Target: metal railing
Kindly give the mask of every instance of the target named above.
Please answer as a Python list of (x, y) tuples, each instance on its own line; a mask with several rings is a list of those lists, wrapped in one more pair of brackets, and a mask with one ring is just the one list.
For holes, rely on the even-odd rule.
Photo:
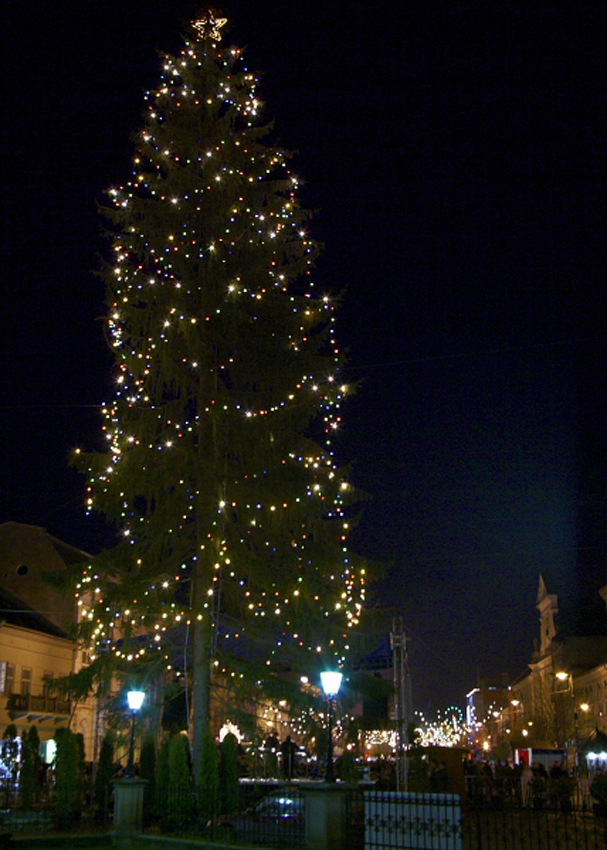
[(191, 838), (203, 838), (218, 842), (242, 844), (259, 844), (267, 846), (294, 847), (302, 845), (305, 839), (305, 824), (304, 801), (297, 786), (292, 784), (282, 785), (275, 783), (240, 783), (238, 789), (234, 789), (228, 798), (196, 791), (190, 786), (168, 786), (152, 789), (151, 803), (144, 814), (144, 830), (151, 834), (169, 833)]
[[(596, 803), (573, 798), (572, 806), (562, 806), (558, 796), (535, 789), (536, 796), (524, 797), (513, 783), (499, 788), (476, 787), (476, 793), (461, 797), (455, 794), (431, 793), (417, 794), (356, 787), (349, 790), (346, 803), (347, 850), (607, 850), (607, 809)], [(196, 792), (191, 785), (147, 787), (144, 805), (144, 833), (160, 835), (168, 834), (223, 843), (287, 848), (305, 846), (305, 800), (299, 783), (262, 782), (242, 782), (228, 794)], [(59, 824), (52, 782), (37, 790), (32, 808), (24, 810), (15, 781), (5, 779), (0, 785), (0, 832), (27, 833), (51, 829)], [(105, 805), (93, 804), (92, 787), (83, 784), (80, 792), (81, 808), (77, 814), (103, 830), (111, 825), (112, 801), (111, 788)]]
[[(58, 811), (55, 789), (49, 778), (37, 782), (31, 792), (31, 801), (29, 807), (25, 806), (17, 779), (5, 774), (0, 779), (0, 833), (32, 833), (53, 830), (60, 824), (61, 818)], [(92, 790), (89, 783), (78, 782), (78, 795), (74, 815), (70, 820), (71, 827), (96, 820), (100, 822), (102, 818), (96, 818), (92, 801)]]
[(607, 813), (595, 804), (587, 807), (562, 806), (559, 798), (546, 793), (542, 803), (534, 805), (531, 797), (524, 806), (522, 797), (513, 788), (506, 789), (506, 796), (491, 794), (462, 800), (459, 795), (430, 793), (420, 794), (372, 790), (353, 792), (348, 820), (350, 832), (348, 847), (358, 850), (461, 850), (607, 850)]
[(54, 714), (69, 715), (70, 711), (70, 704), (69, 700), (44, 695), (20, 694), (12, 694), (7, 697), (6, 710), (11, 714), (18, 714), (22, 715), (29, 714)]

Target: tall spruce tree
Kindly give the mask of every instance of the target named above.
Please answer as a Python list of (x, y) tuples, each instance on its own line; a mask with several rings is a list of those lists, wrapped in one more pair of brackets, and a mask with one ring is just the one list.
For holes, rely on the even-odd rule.
[(210, 13), (193, 24), (179, 56), (165, 55), (159, 88), (149, 93), (143, 129), (136, 135), (132, 177), (110, 190), (111, 204), (104, 210), (114, 257), (105, 269), (109, 334), (115, 358), (116, 396), (103, 410), (107, 451), (78, 455), (88, 475), (88, 507), (103, 512), (119, 531), (121, 542), (94, 562), (80, 589), (94, 589), (86, 622), (97, 650), (91, 673), (108, 661), (174, 664), (169, 640), (177, 624), (188, 625), (193, 727), (194, 777), (200, 774), (202, 732), (208, 726), (212, 673), (262, 687), (287, 667), (306, 674), (321, 663), (342, 664), (365, 598), (366, 566), (345, 548), (352, 521), (347, 507), (356, 496), (334, 457), (332, 441), (340, 426), (340, 403), (349, 391), (340, 374), (344, 359), (333, 334), (337, 299), (317, 290), (311, 275), (319, 247), (307, 232), (309, 213), (300, 207), (289, 155), (274, 140), (272, 126), (260, 123), (256, 76), (246, 69), (241, 50), (220, 45), (221, 21)]

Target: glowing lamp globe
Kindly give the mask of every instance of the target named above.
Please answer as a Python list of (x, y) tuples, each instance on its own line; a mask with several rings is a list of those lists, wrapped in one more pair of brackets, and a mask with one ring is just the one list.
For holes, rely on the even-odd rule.
[(131, 711), (139, 711), (144, 701), (145, 693), (141, 691), (129, 691), (127, 694), (128, 706)]
[(327, 697), (332, 697), (338, 694), (340, 688), (343, 674), (340, 672), (325, 671), (320, 673), (322, 688)]

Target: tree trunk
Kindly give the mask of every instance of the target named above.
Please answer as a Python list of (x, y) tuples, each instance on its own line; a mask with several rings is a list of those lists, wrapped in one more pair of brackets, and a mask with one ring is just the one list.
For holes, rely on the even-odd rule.
[[(195, 580), (193, 615), (194, 616), (192, 632), (193, 644), (192, 692), (192, 746), (193, 770), (195, 785), (199, 787), (201, 774), (203, 734), (210, 721), (211, 656), (212, 638), (212, 627), (210, 611), (204, 609), (204, 601), (203, 581)], [(202, 613), (202, 619), (197, 618)]]

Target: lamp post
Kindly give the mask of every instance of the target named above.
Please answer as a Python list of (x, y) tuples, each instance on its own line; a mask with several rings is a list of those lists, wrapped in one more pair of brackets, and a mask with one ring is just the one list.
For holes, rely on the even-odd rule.
[(515, 694), (510, 701), (510, 707), (511, 723), (515, 737), (516, 736), (524, 724), (524, 708), (521, 699)]
[(137, 713), (141, 708), (145, 696), (144, 692), (132, 690), (127, 693), (128, 706), (132, 713), (132, 723), (131, 730), (129, 754), (126, 773), (126, 778), (133, 778), (134, 774), (134, 745), (135, 723)]
[(555, 673), (556, 684), (555, 685), (555, 694), (566, 694), (569, 698), (564, 707), (561, 703), (561, 708), (566, 709), (562, 713), (562, 732), (558, 716), (558, 706), (554, 707), (557, 714), (557, 727), (558, 743), (562, 739), (564, 744), (567, 749), (567, 761), (570, 761), (569, 755), (568, 738), (571, 727), (571, 715), (573, 715), (574, 753), (574, 765), (577, 769), (578, 757), (578, 714), (575, 699), (573, 675), (565, 670), (560, 670)]
[(325, 775), (325, 782), (331, 783), (335, 782), (333, 759), (333, 743), (332, 739), (333, 729), (333, 699), (338, 693), (341, 685), (342, 677), (342, 672), (325, 671), (320, 674), (322, 687), (324, 693), (328, 702), (328, 732), (327, 761)]

